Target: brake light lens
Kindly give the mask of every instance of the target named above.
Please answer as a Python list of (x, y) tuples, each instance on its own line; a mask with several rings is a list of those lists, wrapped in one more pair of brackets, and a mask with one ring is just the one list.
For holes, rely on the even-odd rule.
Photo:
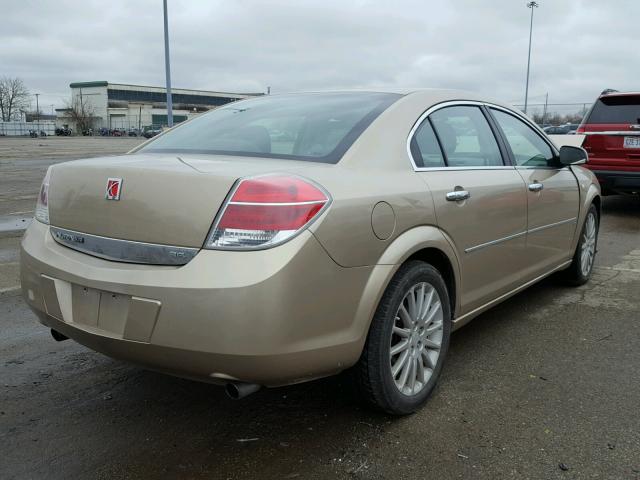
[(49, 168), (43, 180), (37, 200), (35, 211), (35, 219), (45, 224), (49, 224), (48, 194), (49, 192), (50, 168)]
[(322, 188), (307, 180), (294, 176), (280, 175), (268, 175), (270, 176), (251, 177), (240, 180), (230, 198), (224, 206), (215, 224), (205, 247), (217, 249), (259, 249), (271, 247), (283, 243), (294, 236), (320, 214), (330, 202), (330, 197)]

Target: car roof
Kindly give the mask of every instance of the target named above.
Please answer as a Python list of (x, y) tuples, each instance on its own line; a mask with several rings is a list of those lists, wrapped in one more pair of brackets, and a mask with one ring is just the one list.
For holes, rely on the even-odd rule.
[(616, 97), (621, 96), (640, 96), (640, 91), (636, 91), (638, 92), (612, 92), (600, 95), (599, 99), (600, 98)]

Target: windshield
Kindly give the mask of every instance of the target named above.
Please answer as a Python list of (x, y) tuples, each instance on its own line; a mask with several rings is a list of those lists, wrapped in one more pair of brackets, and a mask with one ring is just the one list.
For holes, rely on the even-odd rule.
[(294, 94), (261, 97), (232, 103), (216, 109), (182, 125), (151, 142), (139, 151), (143, 152), (197, 153), (292, 159), (331, 163), (336, 163), (359, 136), (376, 117), (400, 96), (396, 94), (365, 92)]

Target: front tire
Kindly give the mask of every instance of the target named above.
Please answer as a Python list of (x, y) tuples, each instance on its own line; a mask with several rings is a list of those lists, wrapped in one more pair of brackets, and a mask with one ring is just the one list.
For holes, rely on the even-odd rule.
[(599, 227), (599, 218), (597, 208), (592, 204), (589, 208), (585, 220), (571, 265), (564, 271), (564, 278), (567, 283), (574, 286), (579, 286), (584, 284), (590, 279), (594, 263), (597, 250), (597, 242)]
[(390, 414), (401, 415), (412, 413), (424, 404), (435, 386), (442, 369), (449, 344), (451, 329), (451, 312), (448, 292), (444, 281), (437, 269), (427, 263), (419, 261), (410, 261), (403, 265), (394, 276), (386, 290), (375, 313), (361, 358), (354, 369), (358, 391), (364, 401)]

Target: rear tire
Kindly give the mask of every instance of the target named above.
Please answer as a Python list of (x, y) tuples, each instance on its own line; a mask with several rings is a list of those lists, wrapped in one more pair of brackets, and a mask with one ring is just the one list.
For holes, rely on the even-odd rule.
[(597, 242), (599, 227), (599, 218), (597, 208), (592, 203), (587, 213), (571, 265), (563, 272), (563, 280), (570, 285), (575, 286), (579, 286), (584, 284), (590, 279), (594, 263), (597, 250)]
[(373, 318), (361, 358), (354, 368), (357, 389), (360, 397), (367, 403), (390, 414), (405, 415), (414, 412), (423, 405), (434, 388), (441, 372), (449, 344), (451, 329), (451, 312), (448, 292), (442, 276), (433, 266), (421, 261), (411, 261), (403, 265), (393, 277), (384, 294)]

